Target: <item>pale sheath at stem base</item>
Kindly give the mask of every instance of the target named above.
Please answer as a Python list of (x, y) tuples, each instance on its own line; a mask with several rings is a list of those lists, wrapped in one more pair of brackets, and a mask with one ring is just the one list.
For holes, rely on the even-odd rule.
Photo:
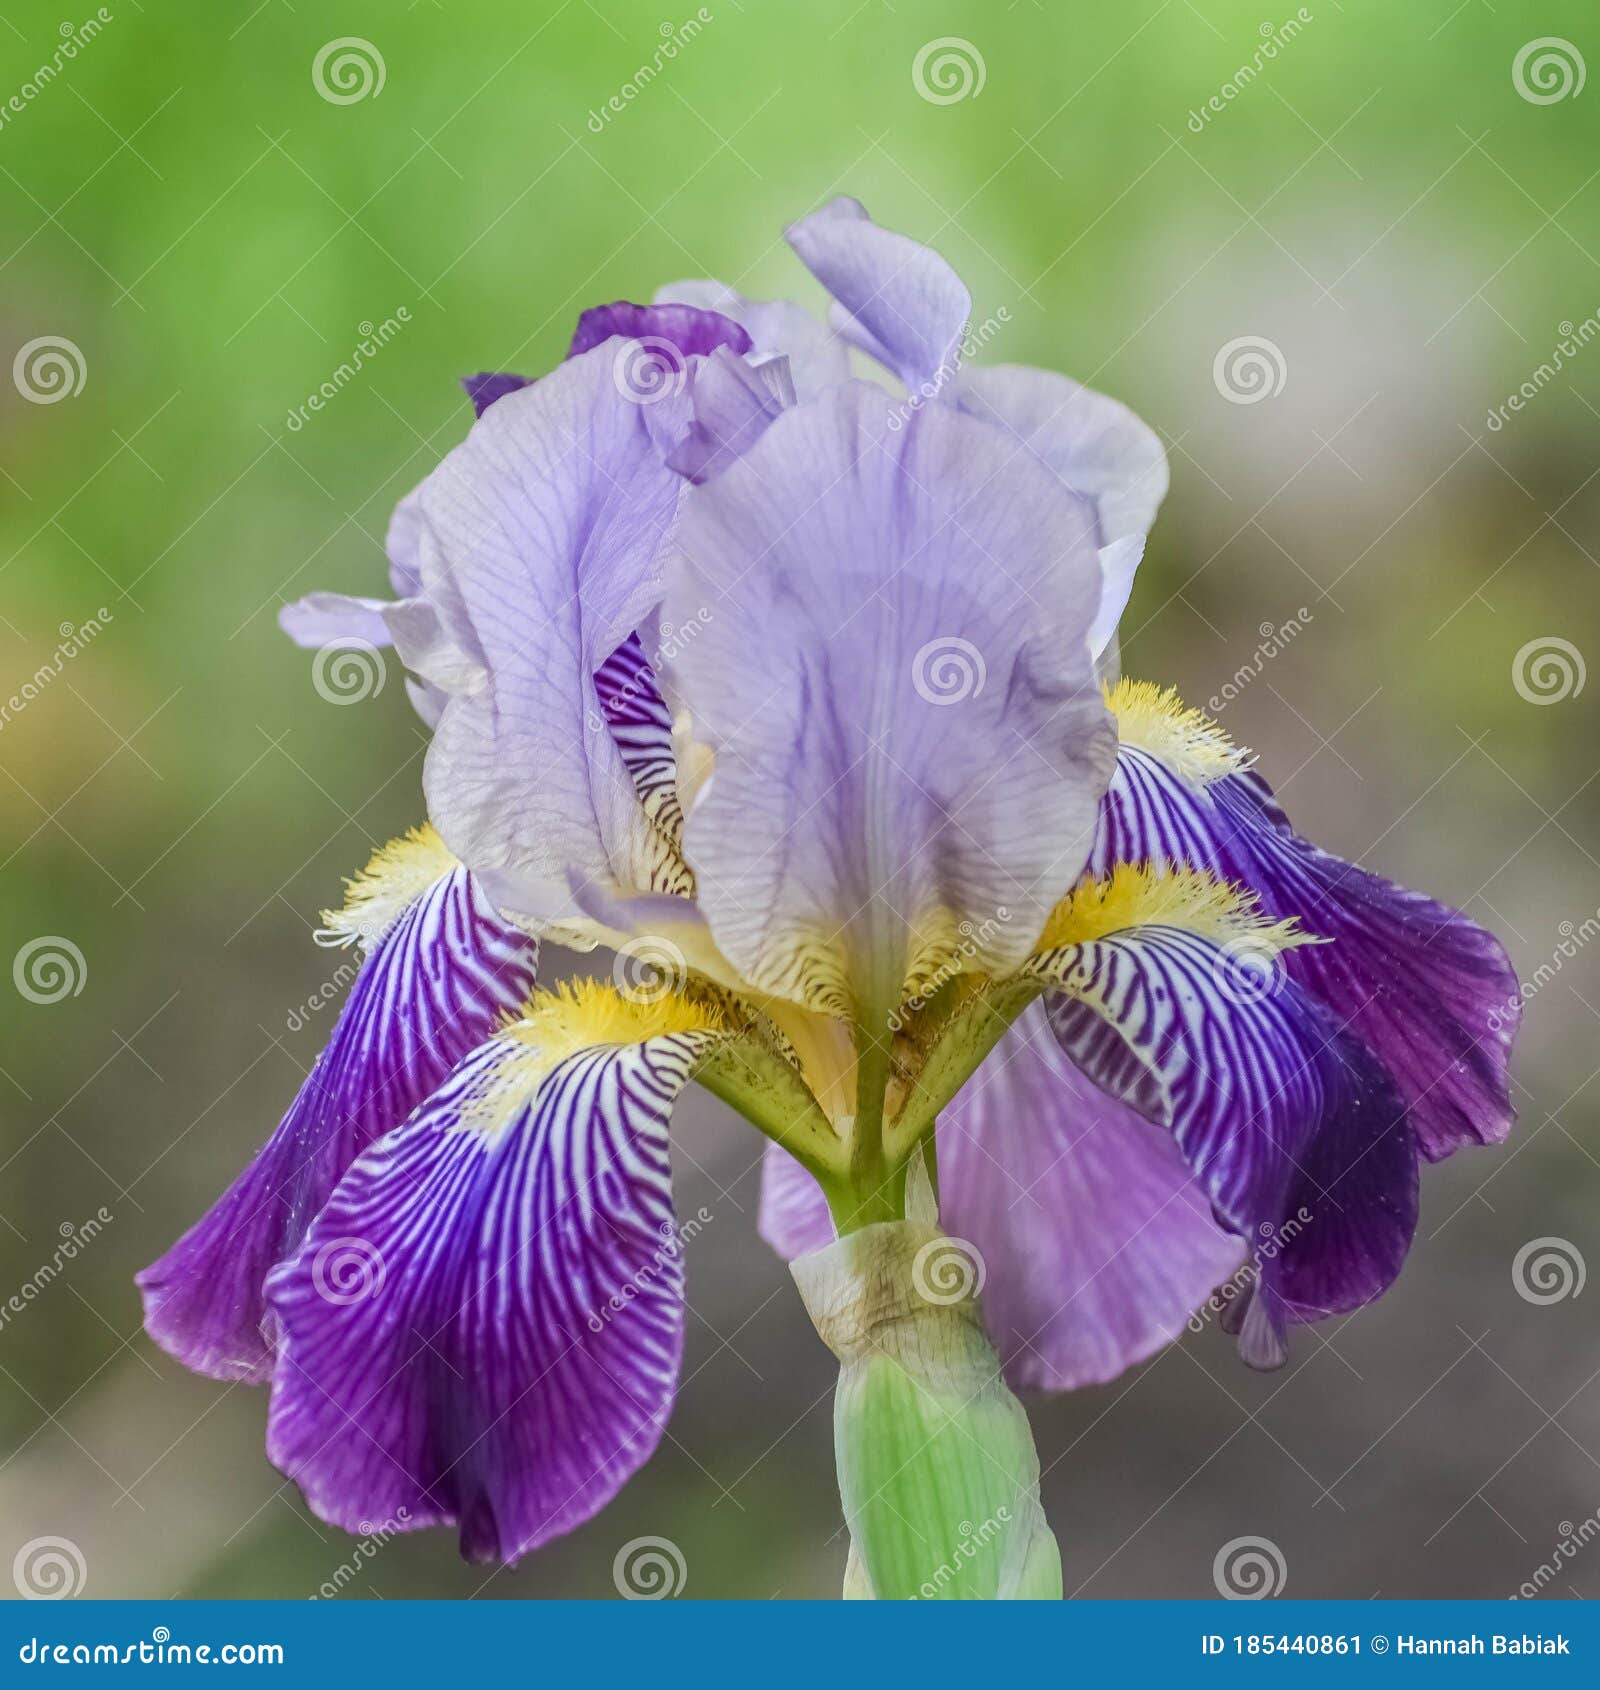
[(970, 1279), (947, 1295), (934, 1260), (962, 1248), (927, 1220), (874, 1223), (792, 1263), (793, 1275), (817, 1330), (841, 1363), (835, 1410), (835, 1446), (841, 1501), (852, 1541), (843, 1594), (847, 1598), (916, 1599), (1058, 1599), (1063, 1595), (1060, 1554), (1039, 1502), (1039, 1465), (1025, 1411), (1002, 1379), (999, 1359), (984, 1333)]

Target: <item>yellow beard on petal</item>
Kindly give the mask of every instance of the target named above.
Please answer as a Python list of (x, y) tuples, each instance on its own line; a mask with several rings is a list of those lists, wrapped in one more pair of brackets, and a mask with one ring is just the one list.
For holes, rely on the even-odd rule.
[(1202, 712), (1184, 705), (1175, 690), (1125, 678), (1105, 690), (1106, 703), (1116, 717), (1120, 742), (1156, 756), (1183, 779), (1200, 786), (1250, 766), (1252, 753), (1235, 745), (1223, 729)]
[(316, 934), (319, 944), (345, 947), (358, 941), (368, 950), (396, 919), (425, 889), (459, 865), (430, 822), (424, 824), (380, 847), (358, 874), (347, 881), (345, 902), (340, 910), (322, 912), (323, 927)]

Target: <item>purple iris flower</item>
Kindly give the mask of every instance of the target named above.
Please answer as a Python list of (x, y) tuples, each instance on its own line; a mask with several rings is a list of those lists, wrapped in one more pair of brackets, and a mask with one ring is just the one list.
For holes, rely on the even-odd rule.
[[(983, 1319), (1012, 1385), (1062, 1389), (1108, 1380), (1173, 1339), (1226, 1281), (1229, 1325), (1252, 1366), (1281, 1363), (1292, 1326), (1358, 1308), (1394, 1281), (1416, 1227), (1419, 1162), (1505, 1137), (1516, 982), (1499, 943), (1461, 915), (1303, 841), (1241, 749), (1168, 691), (1118, 678), (1115, 631), (1168, 476), (1159, 439), (1125, 407), (1048, 370), (962, 365), (970, 295), (943, 258), (838, 200), (791, 228), (790, 245), (833, 297), (829, 322), (704, 281), (584, 313), (566, 361), (540, 378), (470, 377), (476, 424), (394, 515), (389, 600), (318, 593), (282, 613), (296, 641), (393, 643), (433, 736), (425, 768), (428, 827), (380, 851), (326, 928), (365, 957), (326, 1052), (253, 1165), (141, 1283), (151, 1335), (186, 1364), (217, 1377), (272, 1381), (267, 1450), (329, 1522), (454, 1523), (469, 1558), (510, 1561), (590, 1517), (651, 1454), (670, 1415), (684, 1336), (682, 1245), (671, 1204), (668, 1118), (679, 1089), (695, 1078), (768, 1135), (760, 1230), (791, 1258), (902, 1210), (909, 1166), (936, 1161), (941, 1223), (984, 1263)], [(534, 989), (538, 941), (616, 952), (613, 980)]]

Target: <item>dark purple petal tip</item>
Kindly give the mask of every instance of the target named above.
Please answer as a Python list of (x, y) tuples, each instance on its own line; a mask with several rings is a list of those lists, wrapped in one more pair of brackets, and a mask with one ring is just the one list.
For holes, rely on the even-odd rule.
[(567, 357), (575, 357), (616, 336), (632, 339), (657, 339), (669, 342), (684, 356), (707, 355), (722, 346), (741, 356), (751, 351), (753, 343), (744, 327), (717, 312), (679, 304), (645, 305), (621, 301), (584, 310), (574, 333)]
[(507, 395), (532, 385), (532, 379), (508, 372), (481, 372), (477, 374), (460, 378), (460, 383), (474, 406), (475, 414), (480, 418), (491, 405)]

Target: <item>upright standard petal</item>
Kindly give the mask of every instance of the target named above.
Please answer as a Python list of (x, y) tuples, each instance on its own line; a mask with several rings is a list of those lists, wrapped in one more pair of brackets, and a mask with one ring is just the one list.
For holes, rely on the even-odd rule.
[(949, 264), (931, 248), (875, 224), (859, 201), (842, 195), (790, 227), (786, 236), (799, 257), (834, 297), (836, 325), (843, 336), (890, 368), (913, 394), (931, 398), (955, 377), (972, 301), (969, 292)]
[(1014, 1388), (1065, 1390), (1108, 1381), (1172, 1341), (1215, 1288), (1241, 1265), (1245, 1247), (1214, 1220), (1209, 1196), (1169, 1134), (1090, 1082), (1060, 1049), (1039, 1005), (1023, 1013), (939, 1120), (938, 1143), (942, 1218), (947, 1230), (971, 1242), (984, 1264), (984, 1320)]
[(1466, 1144), (1500, 1142), (1513, 1124), (1507, 1063), (1521, 1008), (1515, 973), (1499, 941), (1460, 913), (1317, 848), (1296, 834), (1268, 788), (1217, 726), (1152, 685), (1123, 681), (1111, 695), (1121, 738), (1117, 767), (1104, 804), (1091, 867), (1101, 875), (1119, 862), (1161, 861), (1202, 868), (1249, 888), (1272, 918), (1294, 917), (1332, 943), (1294, 950), (1285, 959), (1288, 975), (1329, 1008), (1338, 1024), (1368, 1044), (1396, 1079), (1423, 1155), (1435, 1161)]
[(797, 396), (804, 402), (814, 397), (849, 378), (847, 351), (836, 335), (802, 307), (789, 301), (749, 300), (723, 284), (710, 280), (691, 280), (672, 284), (657, 291), (656, 304), (685, 304), (735, 320), (750, 334), (754, 355), (785, 358)]
[(269, 1457), (300, 1485), (318, 1516), (352, 1531), (375, 1519), (457, 1526), (468, 1559), (510, 1562), (593, 1515), (654, 1450), (671, 1411), (683, 1344), (683, 1265), (671, 1204), (666, 1123), (674, 1098), (719, 1034), (714, 1015), (672, 999), (641, 1009), (586, 984), (536, 1001), (527, 1018), (473, 1052), (403, 1128), (371, 1148), (346, 1175), (295, 1259), (274, 1272), (268, 1290), (284, 1336), (269, 1420)]
[(1047, 1010), (1065, 1054), (1097, 1085), (1170, 1130), (1223, 1222), (1243, 1240), (1271, 1240), (1240, 1335), (1241, 1355), (1253, 1366), (1275, 1366), (1285, 1358), (1285, 1326), (1351, 1310), (1381, 1294), (1398, 1274), (1415, 1228), (1418, 1193), (1416, 1148), (1403, 1101), (1380, 1061), (1278, 968), (1282, 951), (1304, 941), (1288, 924), (1267, 924), (1237, 892), (1202, 872), (1123, 868), (1104, 881), (1087, 880), (1056, 913), (1027, 973), (1055, 988)]
[(713, 769), (686, 822), (684, 844), (716, 942), (754, 988), (835, 1013), (892, 1013), (902, 989), (956, 963), (1000, 973), (1020, 963), (1053, 904), (1079, 873), (1115, 745), (1092, 678), (1086, 636), (1099, 596), (1089, 511), (1034, 464), (1016, 464), (998, 433), (942, 406), (924, 408), (896, 433), (887, 394), (857, 382), (783, 414), (739, 463), (687, 495), (663, 609), (673, 627), (699, 621), (699, 635), (668, 662), (668, 694), (689, 709), (695, 740), (712, 752)]
[(663, 466), (643, 417), (649, 406), (629, 401), (614, 379), (613, 354), (601, 345), (495, 404), (421, 487), (421, 508), (429, 537), (420, 555), (428, 626), (395, 626), (402, 658), (450, 692), (425, 766), (430, 808), (443, 836), (472, 868), (499, 871), (530, 889), (530, 914), (544, 919), (566, 914), (572, 873), (609, 885), (676, 890), (682, 866), (642, 809), (621, 753), (599, 709), (594, 676), (658, 594), (658, 554), (683, 483)]
[(367, 951), (331, 1039), (273, 1136), (211, 1211), (161, 1259), (139, 1275), (147, 1329), (158, 1344), (193, 1370), (215, 1377), (260, 1382), (270, 1371), (274, 1342), (264, 1323), (263, 1281), (271, 1267), (291, 1255), (350, 1163), (366, 1146), (401, 1122), (532, 988), (537, 956), (536, 942), (495, 915), (472, 878), (427, 829), (383, 849), (353, 887), (351, 903), (333, 921), (336, 936), (360, 941)]

